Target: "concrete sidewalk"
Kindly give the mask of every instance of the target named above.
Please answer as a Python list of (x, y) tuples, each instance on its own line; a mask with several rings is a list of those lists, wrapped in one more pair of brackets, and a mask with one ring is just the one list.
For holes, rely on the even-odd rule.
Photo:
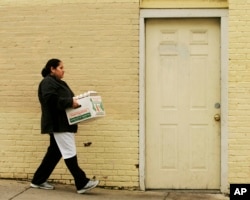
[(84, 194), (77, 194), (74, 186), (70, 185), (54, 184), (56, 188), (55, 190), (46, 190), (30, 188), (29, 182), (24, 181), (10, 180), (0, 179), (0, 200), (56, 200), (78, 200), (82, 199), (87, 200), (126, 200), (124, 199), (133, 200), (228, 200), (230, 199), (222, 194), (210, 193), (195, 192), (165, 191), (139, 191), (117, 190), (113, 190), (100, 188), (96, 188)]

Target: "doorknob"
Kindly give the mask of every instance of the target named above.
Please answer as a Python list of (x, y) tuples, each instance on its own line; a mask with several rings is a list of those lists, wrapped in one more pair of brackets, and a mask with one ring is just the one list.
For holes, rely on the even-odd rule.
[(220, 115), (219, 114), (215, 114), (214, 117), (215, 121), (220, 121)]

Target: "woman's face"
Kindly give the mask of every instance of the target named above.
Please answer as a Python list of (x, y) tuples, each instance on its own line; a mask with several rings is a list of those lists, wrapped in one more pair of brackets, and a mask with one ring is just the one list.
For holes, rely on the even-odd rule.
[(58, 79), (62, 79), (64, 76), (64, 67), (62, 62), (60, 62), (58, 67), (55, 68), (51, 67), (51, 75), (53, 75)]

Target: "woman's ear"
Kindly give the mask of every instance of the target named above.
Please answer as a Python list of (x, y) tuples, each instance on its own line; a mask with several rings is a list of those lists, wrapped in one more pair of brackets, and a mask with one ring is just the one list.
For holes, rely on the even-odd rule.
[(54, 74), (55, 69), (51, 66), (50, 69), (50, 74)]

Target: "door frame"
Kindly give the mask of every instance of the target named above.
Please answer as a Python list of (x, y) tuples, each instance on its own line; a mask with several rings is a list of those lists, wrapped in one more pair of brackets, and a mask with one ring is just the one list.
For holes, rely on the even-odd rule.
[(159, 18), (171, 19), (172, 18), (220, 18), (221, 54), (221, 63), (220, 61), (221, 69), (221, 160), (220, 191), (223, 193), (229, 193), (228, 172), (228, 119), (227, 121), (228, 113), (228, 9), (140, 9), (139, 40), (139, 103), (139, 169), (139, 184), (141, 190), (145, 190), (145, 156), (146, 156), (145, 152), (146, 148), (145, 137), (146, 132), (145, 119), (146, 114), (145, 105), (145, 85), (146, 81), (145, 76), (145, 45), (145, 31), (146, 19)]

